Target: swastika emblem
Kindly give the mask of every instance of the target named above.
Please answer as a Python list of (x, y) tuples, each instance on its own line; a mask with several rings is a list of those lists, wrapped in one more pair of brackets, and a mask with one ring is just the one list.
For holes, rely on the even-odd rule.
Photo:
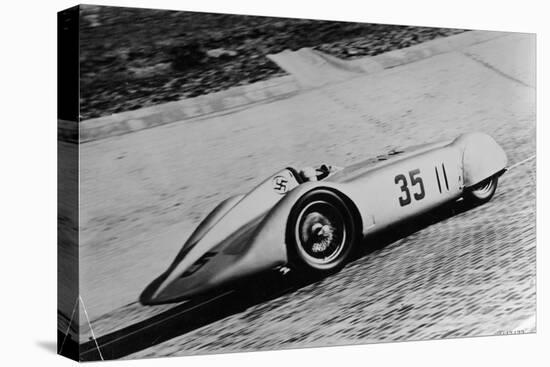
[(287, 192), (288, 186), (288, 180), (286, 177), (282, 176), (277, 176), (272, 179), (273, 188), (276, 192), (280, 194), (284, 194)]

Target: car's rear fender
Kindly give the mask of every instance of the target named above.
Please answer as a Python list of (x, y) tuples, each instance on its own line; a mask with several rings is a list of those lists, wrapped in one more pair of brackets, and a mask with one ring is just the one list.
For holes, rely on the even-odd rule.
[(507, 164), (507, 159), (506, 154), (497, 142), (490, 136), (484, 133), (476, 132), (461, 135), (451, 143), (460, 148), (462, 152), (462, 159), (464, 182), (464, 187), (470, 187), (494, 175), (504, 171)]

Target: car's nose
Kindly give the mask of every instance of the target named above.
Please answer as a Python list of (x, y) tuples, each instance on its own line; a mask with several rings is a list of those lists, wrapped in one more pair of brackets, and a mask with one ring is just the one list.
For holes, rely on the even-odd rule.
[(201, 292), (199, 287), (182, 287), (180, 281), (168, 281), (159, 277), (149, 284), (140, 295), (139, 302), (143, 305), (156, 305), (189, 300), (189, 299)]
[(212, 253), (208, 252), (196, 260), (196, 261), (186, 265), (181, 263), (172, 265), (169, 269), (149, 284), (140, 295), (139, 300), (143, 305), (154, 305), (187, 300), (196, 295), (210, 290), (220, 284), (224, 283), (225, 278), (219, 276), (220, 270), (229, 266), (228, 260), (233, 258), (226, 256), (211, 257)]
[(236, 228), (232, 225), (224, 227), (217, 227), (209, 232), (193, 245), (184, 247), (170, 266), (164, 273), (148, 285), (139, 297), (140, 302), (145, 305), (151, 305), (188, 300), (197, 295), (210, 292), (217, 288), (224, 287), (234, 280), (248, 276), (253, 273), (266, 268), (270, 268), (273, 261), (270, 260), (268, 265), (257, 263), (257, 255), (247, 256), (250, 246), (250, 239), (263, 217), (258, 217), (252, 221)]
[(139, 302), (144, 305), (154, 305), (163, 303), (168, 301), (163, 299), (161, 296), (164, 287), (165, 287), (163, 283), (166, 278), (164, 274), (157, 278), (147, 286), (139, 296)]

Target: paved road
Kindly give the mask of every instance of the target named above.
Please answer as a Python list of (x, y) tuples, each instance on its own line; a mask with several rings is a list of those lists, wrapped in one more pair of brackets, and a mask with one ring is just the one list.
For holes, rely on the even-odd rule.
[(476, 130), (489, 133), (505, 148), (511, 165), (535, 155), (534, 38), (524, 35), (510, 35), (465, 49), (314, 90), (286, 99), (233, 113), (190, 122), (178, 123), (82, 145), (81, 152), (81, 210), (81, 294), (96, 336), (106, 337), (119, 328), (151, 325), (154, 315), (173, 316), (180, 323), (159, 329), (133, 357), (187, 354), (218, 351), (279, 348), (494, 334), (512, 329), (535, 312), (535, 163), (532, 159), (507, 172), (492, 202), (484, 206), (463, 212), (460, 207), (409, 224), (399, 235), (375, 239), (370, 250), (335, 275), (310, 285), (276, 284), (280, 291), (259, 299), (236, 300), (234, 295), (224, 296), (228, 312), (213, 312), (209, 305), (193, 307), (194, 322), (185, 325), (186, 317), (174, 316), (189, 306), (142, 307), (134, 303), (143, 286), (168, 265), (191, 228), (223, 197), (252, 188), (258, 177), (266, 176), (282, 166), (327, 162), (343, 166), (396, 147), (451, 138), (461, 133)]

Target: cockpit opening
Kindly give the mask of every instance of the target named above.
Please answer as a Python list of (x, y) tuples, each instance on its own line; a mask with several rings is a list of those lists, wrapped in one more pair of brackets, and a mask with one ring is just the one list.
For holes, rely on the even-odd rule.
[(342, 168), (334, 166), (323, 164), (321, 166), (315, 167), (303, 167), (299, 172), (299, 176), (302, 182), (319, 181), (323, 180), (331, 174), (337, 171)]

